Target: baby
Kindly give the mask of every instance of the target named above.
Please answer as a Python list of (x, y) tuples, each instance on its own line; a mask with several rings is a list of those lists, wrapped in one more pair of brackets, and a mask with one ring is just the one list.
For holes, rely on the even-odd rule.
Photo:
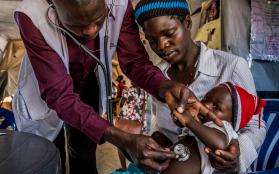
[[(188, 130), (188, 135), (182, 137), (177, 144), (182, 144), (188, 148), (190, 153), (189, 159), (183, 162), (174, 159), (170, 164), (169, 168), (162, 173), (171, 174), (184, 173), (191, 174), (196, 174), (200, 173), (209, 174), (213, 173), (215, 169), (211, 165), (207, 155), (204, 151), (204, 147), (208, 147), (215, 151), (217, 149), (225, 150), (232, 140), (238, 138), (237, 131), (242, 128), (249, 122), (253, 115), (260, 114), (266, 102), (249, 93), (244, 89), (229, 82), (223, 83), (209, 91), (201, 102), (197, 101), (192, 104), (182, 115), (177, 112), (173, 113), (174, 120), (176, 120)], [(222, 120), (224, 126), (220, 127), (205, 117), (202, 117), (198, 114), (203, 105), (207, 107), (218, 116), (217, 117)], [(152, 137), (163, 147), (170, 147), (170, 142), (167, 137), (157, 132), (155, 132)]]

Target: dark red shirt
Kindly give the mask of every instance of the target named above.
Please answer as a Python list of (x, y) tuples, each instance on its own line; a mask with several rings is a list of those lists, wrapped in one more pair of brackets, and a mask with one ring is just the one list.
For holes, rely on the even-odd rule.
[[(66, 35), (67, 44), (69, 51), (69, 62), (70, 74), (67, 74), (66, 69), (61, 59), (55, 51), (47, 44), (39, 30), (35, 27), (31, 20), (23, 13), (17, 12), (15, 16), (19, 26), (21, 35), (24, 43), (31, 63), (38, 81), (42, 99), (45, 100), (49, 107), (55, 110), (60, 118), (68, 124), (78, 129), (87, 135), (94, 141), (98, 143), (109, 124), (106, 120), (100, 117), (98, 113), (98, 83), (94, 71), (96, 63)], [(117, 52), (120, 65), (123, 71), (134, 83), (143, 88), (154, 96), (158, 96), (158, 89), (161, 81), (165, 79), (161, 71), (157, 68), (149, 61), (148, 56), (140, 40), (138, 29), (134, 19), (132, 5), (130, 1), (124, 17), (117, 46)], [(89, 40), (78, 40), (85, 45), (91, 50), (95, 50), (94, 54), (99, 58), (99, 37), (95, 39)]]
[(118, 87), (117, 96), (119, 99), (122, 95), (123, 90), (127, 87), (124, 82), (119, 82), (117, 87)]

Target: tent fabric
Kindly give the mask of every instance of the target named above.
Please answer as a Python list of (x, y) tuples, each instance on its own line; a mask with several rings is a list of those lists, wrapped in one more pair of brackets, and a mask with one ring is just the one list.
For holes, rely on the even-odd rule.
[(6, 88), (8, 76), (6, 71), (0, 71), (0, 102), (4, 97), (3, 96), (5, 88)]
[(2, 61), (0, 63), (0, 70), (8, 72), (7, 73), (7, 84), (5, 88), (3, 93), (3, 97), (12, 96), (15, 92), (17, 86), (18, 74), (21, 62), (22, 62), (22, 59), (25, 53), (25, 50), (24, 45), (22, 40), (18, 39), (13, 39), (15, 40), (9, 40), (9, 41), (3, 55)]
[[(223, 50), (227, 51), (247, 59), (248, 60), (254, 56), (250, 57), (250, 44), (251, 18), (251, 6), (248, 0), (222, 0), (222, 25), (223, 31), (222, 29), (223, 34), (222, 38)], [(279, 63), (274, 62), (260, 61), (253, 60), (251, 63), (251, 69), (254, 79), (256, 86), (256, 91), (279, 91), (279, 81), (278, 77), (279, 73)]]
[(249, 48), (250, 32), (251, 20), (250, 22), (251, 17), (250, 6), (249, 1), (245, 0), (223, 0), (222, 3), (221, 11), (222, 17), (222, 26), (223, 38), (222, 40), (223, 50), (230, 52), (244, 58), (248, 58), (249, 54)]

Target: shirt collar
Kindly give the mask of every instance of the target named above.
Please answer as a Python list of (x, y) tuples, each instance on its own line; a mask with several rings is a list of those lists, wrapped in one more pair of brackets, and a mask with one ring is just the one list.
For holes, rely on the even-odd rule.
[(201, 47), (200, 48), (200, 54), (198, 58), (199, 63), (198, 64), (198, 72), (200, 72), (207, 75), (212, 76), (219, 76), (219, 72), (217, 68), (217, 64), (216, 59), (214, 55), (214, 50), (206, 47), (206, 45), (201, 42), (200, 43)]

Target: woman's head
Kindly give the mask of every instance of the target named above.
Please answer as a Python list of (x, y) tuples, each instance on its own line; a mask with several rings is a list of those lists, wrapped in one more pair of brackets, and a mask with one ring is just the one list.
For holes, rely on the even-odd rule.
[(146, 38), (149, 42), (152, 49), (163, 59), (167, 61), (172, 64), (176, 64), (182, 60), (190, 50), (190, 45), (193, 41), (192, 42), (190, 32), (191, 24), (191, 20), (189, 14), (188, 5), (185, 0), (142, 0), (137, 4), (135, 11), (135, 16), (137, 21), (143, 28), (144, 33)]

